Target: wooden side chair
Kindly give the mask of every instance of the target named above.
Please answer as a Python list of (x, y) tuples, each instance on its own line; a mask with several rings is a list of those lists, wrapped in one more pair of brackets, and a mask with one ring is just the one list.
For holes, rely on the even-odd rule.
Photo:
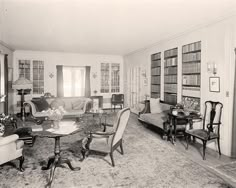
[(196, 138), (200, 139), (203, 143), (203, 160), (205, 160), (205, 153), (207, 141), (209, 141), (215, 139), (217, 140), (218, 148), (219, 155), (221, 155), (220, 144), (220, 134), (221, 116), (222, 112), (223, 104), (219, 102), (207, 101), (205, 103), (205, 110), (202, 122), (203, 125), (201, 129), (190, 129), (185, 131), (186, 137), (187, 145), (186, 149), (188, 149), (188, 143), (189, 139), (191, 136), (195, 139)]
[(111, 103), (111, 107), (112, 105), (115, 112), (115, 109), (116, 105), (120, 105), (120, 109), (122, 109), (124, 106), (124, 94), (112, 94)]
[(112, 165), (114, 168), (115, 164), (113, 156), (113, 153), (119, 146), (120, 148), (122, 156), (124, 154), (123, 149), (122, 142), (123, 134), (127, 125), (130, 114), (130, 109), (128, 108), (124, 108), (117, 113), (117, 116), (114, 122), (113, 126), (112, 131), (102, 132), (103, 131), (90, 132), (88, 137), (83, 140), (83, 147), (82, 151), (83, 159), (88, 155), (91, 150), (109, 154), (111, 159)]

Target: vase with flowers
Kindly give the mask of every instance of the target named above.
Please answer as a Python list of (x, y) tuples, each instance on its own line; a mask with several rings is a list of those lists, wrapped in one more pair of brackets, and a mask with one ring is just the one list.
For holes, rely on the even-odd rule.
[(60, 106), (57, 108), (48, 109), (48, 114), (49, 120), (52, 120), (52, 124), (53, 122), (52, 126), (54, 129), (58, 129), (59, 128), (59, 124), (64, 115), (65, 111), (63, 107), (61, 106)]

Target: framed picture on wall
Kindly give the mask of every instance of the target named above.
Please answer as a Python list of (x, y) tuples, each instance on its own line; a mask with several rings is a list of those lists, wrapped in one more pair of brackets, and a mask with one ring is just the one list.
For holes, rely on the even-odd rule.
[(220, 92), (220, 77), (210, 77), (209, 80), (209, 88), (210, 92)]

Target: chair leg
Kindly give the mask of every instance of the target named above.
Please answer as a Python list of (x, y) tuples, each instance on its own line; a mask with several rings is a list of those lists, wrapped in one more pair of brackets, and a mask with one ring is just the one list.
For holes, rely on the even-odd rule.
[(110, 156), (113, 168), (115, 165), (113, 155), (113, 150), (110, 154)]
[(122, 139), (120, 143), (121, 154), (123, 155), (124, 153), (122, 141)]
[(206, 141), (203, 141), (203, 160), (207, 159), (205, 157), (206, 144)]
[(22, 155), (23, 156), (19, 157), (20, 164), (19, 165), (19, 169), (22, 173), (24, 171), (23, 164), (24, 160), (24, 156)]
[(187, 134), (185, 137), (186, 142), (187, 146), (186, 144), (186, 150), (188, 150), (189, 140), (189, 136)]
[(220, 142), (220, 138), (217, 138), (218, 147), (219, 155), (221, 155)]

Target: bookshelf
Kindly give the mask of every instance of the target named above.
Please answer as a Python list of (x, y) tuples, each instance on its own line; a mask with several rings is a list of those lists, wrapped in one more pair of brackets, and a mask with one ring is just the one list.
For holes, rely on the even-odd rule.
[(164, 100), (166, 103), (175, 105), (177, 102), (177, 77), (178, 55), (178, 48), (172, 48), (174, 49), (166, 50), (164, 53), (164, 93)]
[(185, 45), (182, 48), (182, 100), (185, 106), (191, 110), (201, 111), (200, 110), (200, 96), (201, 76), (201, 41), (200, 41)]
[(160, 52), (158, 53), (152, 54), (151, 57), (151, 98), (160, 98), (160, 87), (161, 81), (160, 83), (161, 77), (161, 54)]

